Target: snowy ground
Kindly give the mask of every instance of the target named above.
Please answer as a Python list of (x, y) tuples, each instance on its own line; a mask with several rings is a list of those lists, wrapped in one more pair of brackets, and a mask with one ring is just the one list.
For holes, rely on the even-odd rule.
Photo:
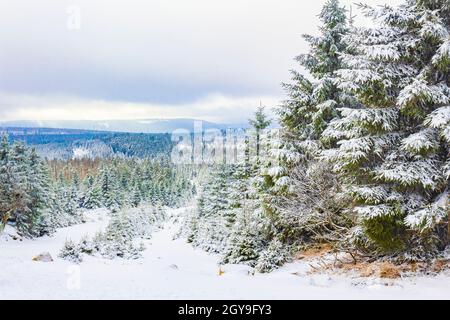
[[(450, 275), (444, 275), (391, 280), (351, 278), (342, 276), (306, 275), (309, 267), (304, 261), (292, 263), (270, 274), (250, 274), (250, 268), (240, 265), (227, 265), (220, 268), (225, 272), (220, 276), (216, 256), (194, 249), (183, 240), (171, 240), (178, 227), (171, 222), (167, 222), (164, 229), (155, 233), (152, 239), (146, 242), (147, 249), (142, 259), (134, 261), (126, 261), (121, 259), (111, 260), (87, 256), (79, 266), (57, 258), (58, 253), (67, 237), (77, 241), (85, 234), (92, 234), (108, 225), (104, 210), (97, 210), (89, 213), (88, 223), (59, 230), (55, 237), (18, 241), (5, 234), (0, 237), (0, 300), (7, 299), (319, 299), (450, 299)], [(44, 251), (49, 251), (56, 261), (47, 263), (32, 261), (32, 257)], [(175, 216), (184, 209), (172, 210)]]

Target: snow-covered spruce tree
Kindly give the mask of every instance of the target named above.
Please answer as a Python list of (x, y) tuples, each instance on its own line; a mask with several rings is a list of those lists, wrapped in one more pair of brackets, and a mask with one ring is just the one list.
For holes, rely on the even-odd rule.
[[(261, 218), (258, 198), (253, 194), (251, 185), (255, 170), (251, 165), (248, 160), (233, 166), (232, 182), (229, 188), (229, 196), (231, 209), (227, 226), (229, 231), (229, 234), (226, 247), (223, 253), (222, 263), (246, 263), (253, 266), (264, 246), (264, 238), (261, 234), (260, 227)], [(248, 157), (250, 152), (247, 140), (244, 146), (245, 157)], [(262, 142), (259, 139), (258, 143)]]
[(130, 193), (130, 199), (129, 201), (133, 207), (136, 207), (141, 203), (142, 199), (142, 194), (140, 189), (138, 185), (136, 183)]
[(233, 172), (228, 190), (230, 202), (230, 213), (233, 218), (227, 225), (229, 234), (226, 247), (223, 253), (222, 262), (227, 263), (246, 263), (254, 267), (259, 256), (269, 241), (267, 229), (270, 229), (270, 221), (263, 214), (261, 197), (262, 193), (256, 184), (261, 179), (260, 170), (265, 161), (266, 153), (266, 130), (271, 122), (266, 115), (263, 106), (257, 109), (254, 118), (248, 121), (253, 127), (244, 140), (240, 142), (239, 148), (243, 154), (243, 158), (239, 164), (233, 166)]
[(21, 143), (15, 142), (13, 146), (9, 146), (8, 138), (4, 135), (0, 149), (0, 178), (1, 182), (0, 195), (1, 224), (3, 229), (8, 220), (12, 221), (21, 235), (30, 238), (50, 234), (54, 231), (51, 219), (52, 212), (48, 206), (50, 194), (50, 188), (49, 175), (45, 165), (38, 156), (35, 151), (27, 148)]
[(323, 152), (323, 158), (331, 162), (335, 170), (343, 174), (354, 201), (354, 207), (349, 211), (357, 216), (359, 226), (354, 230), (353, 243), (370, 254), (386, 254), (411, 253), (406, 257), (419, 259), (444, 248), (447, 238), (448, 210), (449, 116), (450, 83), (449, 52), (449, 1), (431, 0), (411, 0), (396, 8), (387, 6), (377, 9), (363, 6), (364, 12), (377, 23), (374, 28), (358, 28), (348, 37), (353, 54), (343, 54), (346, 67), (339, 71), (340, 87), (353, 93), (361, 104), (356, 108), (340, 107), (340, 118), (333, 120), (323, 134), (323, 139), (337, 143), (337, 147)]
[(58, 181), (53, 182), (51, 196), (49, 206), (51, 207), (52, 215), (52, 220), (55, 227), (66, 227), (81, 222), (81, 215), (77, 204), (71, 196), (70, 188), (68, 184), (65, 180), (63, 175), (61, 171), (57, 180)]
[[(87, 240), (79, 245), (83, 253), (92, 254), (98, 254), (104, 257), (112, 259), (118, 257), (126, 259), (136, 259), (141, 256), (141, 252), (145, 249), (142, 244), (138, 245), (136, 240), (143, 239), (150, 239), (154, 229), (159, 227), (166, 217), (164, 210), (159, 206), (151, 206), (144, 204), (136, 208), (126, 208), (112, 213), (111, 219), (105, 232), (97, 234), (92, 241)], [(87, 246), (87, 250), (82, 248)]]
[(254, 119), (249, 119), (249, 123), (253, 128), (255, 130), (256, 142), (256, 156), (259, 157), (260, 153), (260, 139), (262, 131), (269, 127), (271, 123), (271, 121), (267, 116), (265, 112), (263, 105), (259, 106), (256, 112), (255, 111)]
[[(299, 55), (296, 59), (302, 67), (309, 73), (311, 77), (307, 77), (295, 70), (291, 71), (292, 77), (292, 82), (283, 85), (289, 97), (278, 110), (280, 121), (283, 127), (286, 140), (295, 144), (292, 150), (286, 149), (286, 152), (293, 151), (293, 152), (314, 150), (320, 142), (321, 134), (331, 119), (336, 116), (336, 108), (344, 103), (349, 103), (348, 98), (336, 84), (336, 71), (340, 69), (342, 65), (340, 54), (348, 49), (344, 37), (349, 31), (345, 9), (339, 5), (339, 0), (328, 0), (324, 6), (319, 16), (321, 23), (320, 36), (303, 35), (304, 39), (308, 42), (310, 49), (309, 53)], [(292, 157), (294, 161), (299, 157), (288, 153), (286, 157)]]
[[(259, 107), (255, 113), (255, 118), (248, 121), (253, 125), (254, 143), (250, 146), (249, 140), (239, 146), (240, 151), (245, 153), (244, 159), (239, 159), (240, 163), (221, 164), (215, 165), (208, 177), (201, 185), (197, 205), (197, 209), (190, 222), (191, 230), (188, 241), (206, 250), (223, 254), (223, 261), (230, 262), (245, 261), (250, 263), (258, 257), (258, 251), (262, 250), (259, 245), (260, 237), (253, 239), (253, 235), (259, 235), (259, 230), (252, 230), (248, 228), (257, 227), (259, 223), (252, 223), (252, 217), (258, 221), (261, 216), (249, 215), (250, 210), (260, 212), (256, 204), (259, 199), (254, 195), (250, 195), (250, 186), (252, 182), (252, 178), (258, 171), (260, 160), (261, 138), (265, 129), (271, 124), (264, 111), (264, 107)], [(250, 163), (250, 147), (254, 157), (252, 157), (253, 163)]]
[(16, 206), (17, 198), (20, 194), (15, 193), (11, 178), (12, 176), (11, 168), (10, 163), (10, 148), (7, 135), (3, 135), (0, 147), (0, 232), (2, 232), (6, 224), (11, 217), (12, 213)]
[(13, 212), (13, 216), (17, 230), (22, 235), (30, 238), (53, 232), (48, 224), (50, 223), (47, 205), (48, 204), (49, 186), (48, 174), (43, 163), (41, 161), (34, 150), (28, 150), (22, 143), (15, 143), (12, 148), (11, 153), (12, 178), (15, 192), (20, 195), (20, 203)]
[(73, 201), (77, 207), (81, 207), (83, 197), (81, 187), (80, 178), (77, 172), (72, 170), (71, 174), (70, 191), (70, 197)]
[(270, 241), (267, 237), (268, 219), (262, 215), (260, 197), (253, 185), (265, 156), (262, 151), (265, 147), (264, 131), (270, 123), (264, 112), (264, 108), (259, 108), (250, 122), (254, 127), (252, 144), (249, 139), (245, 139), (245, 143), (241, 142), (238, 148), (245, 153), (243, 161), (236, 164), (226, 164), (216, 165), (211, 169), (207, 178), (202, 181), (197, 202), (197, 208), (189, 223), (190, 233), (187, 241), (205, 250), (215, 252), (222, 253), (222, 263), (237, 263), (244, 262), (254, 267), (258, 258)]
[(136, 236), (136, 230), (132, 223), (132, 222), (126, 211), (116, 211), (112, 213), (111, 220), (105, 232), (97, 234), (93, 241), (94, 252), (98, 252), (102, 256), (112, 259), (118, 257), (126, 259), (134, 259), (140, 257), (140, 250), (134, 243), (134, 239)]
[(88, 209), (93, 209), (101, 207), (102, 205), (101, 190), (99, 185), (95, 179), (92, 175), (88, 174), (85, 178), (83, 182), (83, 196), (81, 204), (82, 207)]
[(48, 169), (46, 165), (37, 154), (35, 149), (31, 149), (29, 154), (28, 183), (28, 193), (31, 199), (31, 211), (35, 221), (34, 231), (33, 232), (35, 236), (51, 235), (55, 230), (53, 223), (52, 217), (54, 213), (49, 205), (51, 197), (51, 184)]
[(81, 252), (80, 247), (73, 242), (72, 240), (68, 239), (65, 242), (63, 247), (60, 252), (58, 256), (59, 257), (61, 258), (77, 264), (82, 262), (83, 258)]
[(113, 171), (109, 166), (103, 166), (100, 171), (98, 178), (98, 185), (99, 183), (102, 199), (102, 204), (107, 208), (113, 211), (117, 211), (121, 206), (119, 187), (117, 177)]
[(230, 231), (229, 228), (234, 219), (234, 215), (230, 201), (229, 194), (232, 181), (233, 169), (231, 165), (222, 164), (215, 167), (203, 185), (201, 193), (198, 200), (196, 212), (192, 218), (191, 225), (195, 226), (189, 238), (193, 245), (200, 247), (205, 250), (219, 253), (225, 249)]
[(78, 188), (74, 185), (72, 180), (69, 184), (64, 184), (60, 190), (62, 193), (62, 210), (67, 220), (68, 225), (76, 224), (81, 222), (82, 218), (79, 206)]
[(81, 208), (85, 200), (85, 196), (82, 191), (78, 174), (73, 169), (70, 173), (71, 179), (67, 181), (61, 171), (58, 180), (53, 183), (53, 187), (55, 194), (52, 200), (52, 204), (56, 217), (52, 220), (56, 220), (57, 227), (65, 227), (76, 224), (81, 223), (83, 219)]
[[(276, 237), (288, 244), (295, 244), (300, 242), (331, 241), (330, 233), (345, 231), (349, 221), (342, 218), (342, 200), (339, 195), (339, 181), (327, 171), (317, 159), (321, 149), (331, 147), (330, 142), (322, 139), (322, 134), (331, 120), (338, 116), (336, 109), (344, 105), (352, 106), (356, 101), (336, 84), (337, 71), (342, 67), (341, 54), (349, 49), (344, 37), (349, 31), (346, 11), (337, 0), (328, 0), (324, 6), (319, 16), (321, 23), (319, 36), (304, 35), (304, 39), (308, 42), (310, 49), (308, 53), (300, 55), (296, 59), (310, 75), (306, 76), (296, 71), (292, 71), (292, 82), (284, 85), (288, 97), (278, 109), (279, 119), (282, 128), (277, 132), (268, 132), (266, 136), (268, 154), (263, 160), (260, 176), (256, 181), (256, 186), (262, 200), (264, 214), (271, 220), (274, 230), (271, 238)], [(326, 183), (318, 188), (319, 181)], [(324, 177), (319, 177), (318, 173), (323, 173)], [(336, 182), (332, 186), (329, 182)]]
[(290, 248), (286, 246), (283, 242), (276, 238), (274, 238), (270, 243), (267, 248), (260, 255), (255, 266), (255, 270), (263, 273), (272, 271), (277, 268), (281, 266), (291, 259), (292, 255), (290, 251)]
[(222, 257), (222, 263), (244, 263), (252, 266), (256, 265), (262, 251), (263, 252), (267, 245), (267, 238), (263, 231), (265, 230), (264, 223), (267, 223), (267, 219), (262, 217), (259, 201), (249, 198), (242, 201), (241, 206), (236, 217), (236, 221), (231, 228), (227, 244)]
[(15, 208), (11, 216), (14, 221), (19, 233), (26, 237), (33, 237), (34, 233), (33, 228), (37, 221), (37, 217), (34, 216), (31, 207), (31, 197), (27, 192), (28, 186), (27, 173), (30, 163), (27, 155), (27, 151), (24, 145), (20, 143), (15, 143), (11, 148), (9, 165), (11, 169), (11, 183), (17, 200), (15, 204)]

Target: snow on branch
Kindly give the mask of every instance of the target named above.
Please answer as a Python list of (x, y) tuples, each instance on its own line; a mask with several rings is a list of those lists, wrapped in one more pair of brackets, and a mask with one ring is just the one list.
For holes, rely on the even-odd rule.
[(439, 161), (431, 159), (423, 159), (409, 162), (397, 162), (391, 163), (388, 161), (382, 165), (380, 169), (375, 169), (376, 179), (386, 182), (394, 182), (406, 187), (410, 187), (420, 185), (425, 189), (431, 190), (435, 190), (440, 187), (442, 180), (442, 176), (439, 169)]
[(340, 82), (339, 86), (341, 89), (345, 89), (353, 91), (359, 89), (359, 87), (369, 82), (381, 82), (383, 79), (380, 74), (374, 71), (367, 69), (341, 69), (336, 72), (340, 78)]
[(435, 54), (432, 59), (432, 64), (437, 67), (441, 69), (443, 71), (447, 70), (450, 65), (450, 39), (446, 39), (448, 40), (444, 41)]
[(398, 49), (395, 45), (391, 44), (380, 44), (376, 45), (371, 45), (362, 47), (362, 49), (367, 57), (370, 59), (373, 59), (385, 61), (395, 61), (399, 60), (401, 55)]
[(345, 120), (345, 122), (341, 122), (342, 124), (349, 123), (353, 123), (369, 129), (376, 127), (383, 129), (385, 131), (392, 131), (396, 129), (396, 125), (398, 117), (398, 112), (397, 108), (390, 108), (368, 109), (360, 109), (342, 108), (338, 109)]
[(377, 205), (385, 201), (388, 196), (388, 190), (383, 186), (365, 186), (357, 187), (359, 186), (354, 186), (350, 188), (349, 193), (358, 201), (363, 202), (366, 204), (370, 204)]
[(402, 150), (406, 151), (410, 153), (415, 154), (427, 153), (431, 151), (435, 150), (439, 148), (439, 142), (436, 130), (428, 128), (425, 129), (413, 134), (402, 140), (402, 147), (401, 145)]
[(353, 209), (358, 215), (364, 219), (369, 219), (378, 217), (383, 216), (391, 215), (395, 213), (395, 212), (391, 206), (384, 204), (380, 204), (380, 205), (358, 206)]
[(442, 129), (449, 124), (450, 124), (450, 106), (445, 106), (435, 110), (427, 116), (426, 120), (425, 120), (424, 124), (432, 128), (437, 128)]
[(427, 207), (416, 211), (408, 215), (405, 219), (405, 224), (409, 227), (420, 232), (431, 229), (437, 224), (444, 220), (447, 215), (448, 205), (448, 192), (445, 192), (433, 203)]
[(444, 139), (449, 143), (450, 143), (450, 124), (449, 124), (442, 130), (441, 135), (443, 138)]
[(412, 83), (404, 88), (400, 93), (397, 100), (397, 104), (402, 111), (406, 111), (410, 112), (419, 109), (424, 109), (427, 105), (432, 104), (439, 104), (443, 105), (449, 102), (448, 91), (448, 87), (444, 84), (433, 85), (429, 85), (425, 79), (415, 79)]
[(419, 23), (422, 25), (420, 31), (420, 36), (425, 39), (429, 38), (433, 39), (442, 40), (448, 38), (449, 34), (440, 16), (439, 10), (430, 11), (429, 10), (425, 11), (421, 17), (420, 16)]

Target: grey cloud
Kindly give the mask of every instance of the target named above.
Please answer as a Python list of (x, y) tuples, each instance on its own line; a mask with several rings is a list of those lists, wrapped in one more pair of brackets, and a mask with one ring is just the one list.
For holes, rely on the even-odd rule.
[[(58, 95), (79, 97), (83, 99), (178, 105), (196, 101), (215, 93), (231, 96), (282, 96), (281, 82), (289, 80), (289, 70), (296, 67), (293, 57), (307, 49), (300, 35), (304, 33), (317, 33), (317, 16), (324, 1), (274, 0), (229, 0), (225, 1), (199, 0), (115, 0), (76, 0), (72, 1), (50, 0), (31, 1), (27, 0), (0, 1), (0, 30), (0, 91), (16, 95)], [(71, 29), (66, 26), (71, 15), (67, 12), (68, 7), (74, 5), (80, 9), (80, 29)], [(372, 0), (366, 2), (382, 4), (383, 0)], [(345, 0), (343, 4), (350, 4), (352, 0)]]

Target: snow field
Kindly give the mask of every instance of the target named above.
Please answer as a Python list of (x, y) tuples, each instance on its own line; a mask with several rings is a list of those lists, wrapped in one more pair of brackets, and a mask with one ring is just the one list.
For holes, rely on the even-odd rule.
[[(307, 274), (310, 268), (308, 263), (301, 261), (293, 262), (269, 274), (253, 274), (250, 267), (243, 265), (217, 265), (218, 256), (206, 253), (189, 245), (184, 239), (172, 240), (178, 229), (177, 218), (185, 209), (170, 209), (171, 220), (165, 223), (164, 228), (154, 233), (152, 239), (143, 241), (147, 248), (143, 254), (143, 258), (138, 260), (108, 259), (86, 256), (81, 264), (77, 265), (56, 257), (67, 238), (78, 242), (85, 234), (92, 235), (108, 226), (108, 218), (106, 210), (93, 210), (86, 213), (87, 223), (60, 229), (54, 237), (45, 237), (34, 240), (14, 240), (8, 235), (13, 233), (12, 227), (7, 229), (0, 239), (0, 299), (450, 299), (450, 276), (442, 274), (434, 277), (424, 276), (389, 281), (372, 278), (354, 278), (321, 274), (313, 275)], [(54, 262), (47, 263), (32, 261), (32, 257), (46, 250), (52, 255)]]

